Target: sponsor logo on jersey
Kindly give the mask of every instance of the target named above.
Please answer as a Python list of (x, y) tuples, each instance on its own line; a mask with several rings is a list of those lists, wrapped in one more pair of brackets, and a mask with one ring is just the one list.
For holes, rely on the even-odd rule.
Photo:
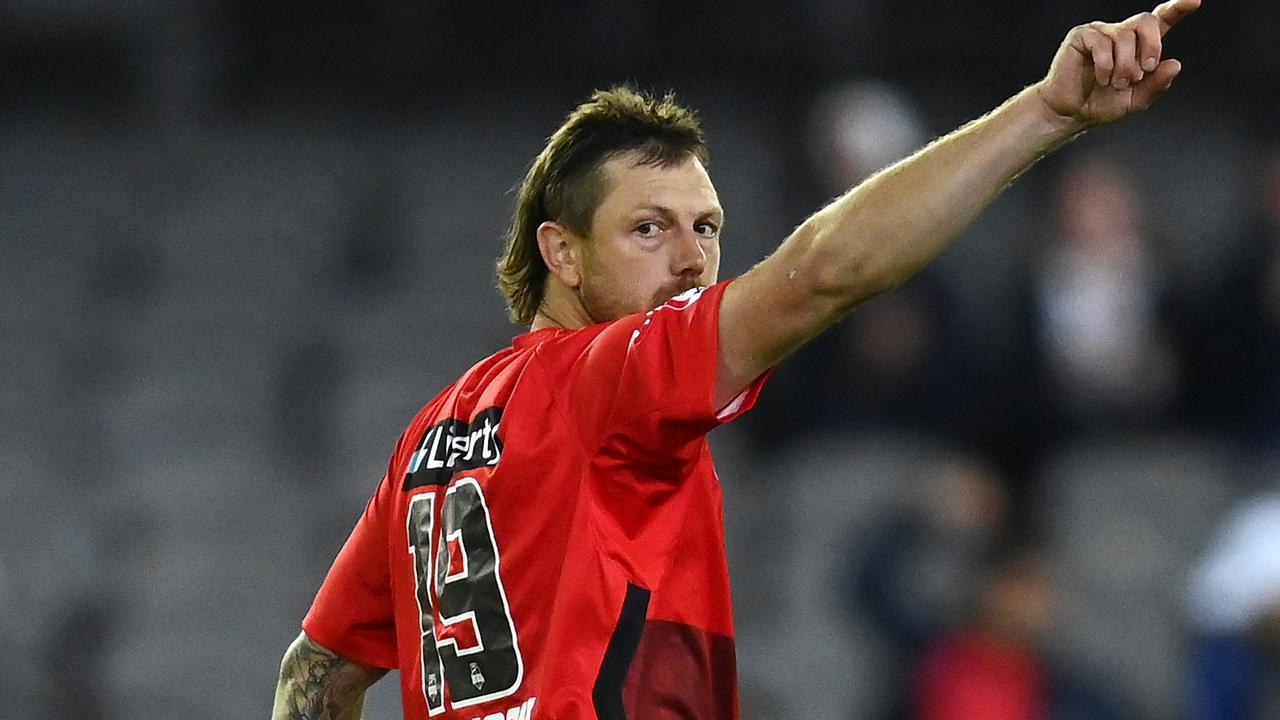
[(491, 407), (478, 414), (470, 424), (454, 417), (436, 423), (425, 432), (417, 450), (410, 458), (402, 489), (408, 490), (429, 485), (445, 486), (456, 472), (497, 465), (501, 457), (502, 445), (498, 433), (502, 412), (501, 407)]

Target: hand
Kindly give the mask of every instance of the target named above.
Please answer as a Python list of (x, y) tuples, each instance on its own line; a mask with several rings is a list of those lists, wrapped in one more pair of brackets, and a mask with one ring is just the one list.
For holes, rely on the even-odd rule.
[(1057, 115), (1087, 125), (1111, 122), (1146, 109), (1170, 86), (1182, 69), (1180, 61), (1162, 58), (1163, 36), (1183, 18), (1199, 8), (1201, 0), (1166, 0), (1151, 12), (1138, 14), (1119, 23), (1094, 22), (1074, 28), (1067, 36), (1054, 58), (1047, 76), (1037, 84), (1040, 99)]

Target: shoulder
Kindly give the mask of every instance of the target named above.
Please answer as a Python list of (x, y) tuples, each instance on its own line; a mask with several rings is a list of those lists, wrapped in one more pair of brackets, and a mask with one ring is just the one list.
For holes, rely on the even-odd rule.
[(694, 288), (674, 297), (659, 307), (577, 330), (567, 331), (538, 345), (538, 358), (553, 378), (563, 381), (584, 377), (595, 380), (618, 374), (629, 361), (642, 360), (651, 355), (665, 355), (664, 350), (676, 346), (691, 350), (695, 346), (683, 341), (703, 330), (714, 333), (716, 321), (705, 319), (703, 309), (710, 310), (722, 291), (722, 286)]
[(632, 334), (631, 345), (650, 335), (655, 334), (654, 327), (660, 328), (685, 326), (693, 322), (696, 315), (704, 315), (709, 312), (714, 313), (716, 305), (723, 290), (723, 284), (714, 286), (694, 288), (675, 296), (659, 307), (642, 314), (631, 316), (636, 321), (631, 327)]

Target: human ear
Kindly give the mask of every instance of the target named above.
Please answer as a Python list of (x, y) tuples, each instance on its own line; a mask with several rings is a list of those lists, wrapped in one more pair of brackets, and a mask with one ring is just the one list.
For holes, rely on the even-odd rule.
[(580, 251), (580, 239), (571, 231), (556, 221), (545, 221), (537, 228), (536, 235), (541, 256), (550, 273), (569, 288), (576, 289), (581, 284)]

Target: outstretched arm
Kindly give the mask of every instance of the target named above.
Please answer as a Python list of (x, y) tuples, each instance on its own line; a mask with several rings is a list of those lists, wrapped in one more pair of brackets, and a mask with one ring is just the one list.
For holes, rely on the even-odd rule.
[(290, 646), (283, 659), (273, 707), (272, 720), (360, 720), (365, 690), (386, 673), (385, 669), (365, 665), (345, 659), (316, 643), (303, 632)]
[(772, 255), (728, 286), (721, 306), (719, 368), (716, 391), (717, 407), (727, 403), (756, 377), (861, 302), (901, 283), (931, 261), (1014, 179), (1044, 155), (1093, 125), (1110, 122), (1148, 108), (1182, 70), (1177, 60), (1163, 60), (1162, 36), (1178, 21), (1198, 8), (1201, 0), (1168, 0), (1154, 9), (1119, 23), (1092, 23), (1074, 28), (1062, 43), (1045, 78), (1016, 95), (999, 108), (873, 176), (809, 218)]

